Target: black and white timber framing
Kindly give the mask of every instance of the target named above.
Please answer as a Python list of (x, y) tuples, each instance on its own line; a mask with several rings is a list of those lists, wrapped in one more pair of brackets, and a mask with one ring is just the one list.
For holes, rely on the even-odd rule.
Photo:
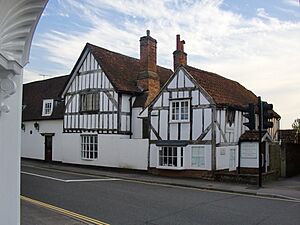
[[(243, 125), (244, 119), (242, 111), (234, 110), (234, 119), (233, 123), (229, 125), (226, 119), (227, 108), (221, 108), (216, 105), (213, 99), (194, 79), (183, 67), (179, 67), (171, 78), (166, 83), (159, 94), (148, 108), (148, 115), (150, 119), (149, 126), (151, 151), (158, 151), (162, 142), (166, 146), (174, 145), (175, 141), (189, 144), (186, 147), (193, 145), (207, 146), (210, 150), (211, 160), (211, 170), (216, 169), (216, 151), (221, 147), (233, 146), (237, 147), (239, 138), (244, 131), (245, 127)], [(170, 105), (173, 100), (188, 100), (190, 104), (189, 122), (171, 122), (171, 109)]]
[[(65, 103), (65, 109), (63, 127), (63, 131), (66, 133), (94, 132), (108, 134), (120, 134), (131, 135), (131, 129), (130, 123), (131, 119), (131, 111), (130, 109), (131, 95), (117, 92), (108, 77), (103, 70), (88, 48), (85, 48), (74, 68), (71, 75), (71, 78), (65, 89), (62, 96), (64, 97)], [(80, 97), (83, 94), (89, 94), (91, 93), (95, 93), (99, 95), (99, 110), (88, 112), (81, 112), (80, 107), (81, 102)]]

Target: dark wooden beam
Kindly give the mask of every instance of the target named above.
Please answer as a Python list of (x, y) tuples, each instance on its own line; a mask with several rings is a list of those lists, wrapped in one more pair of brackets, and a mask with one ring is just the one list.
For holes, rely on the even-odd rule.
[(212, 127), (212, 123), (210, 123), (206, 128), (196, 140), (199, 141), (203, 139), (207, 134)]

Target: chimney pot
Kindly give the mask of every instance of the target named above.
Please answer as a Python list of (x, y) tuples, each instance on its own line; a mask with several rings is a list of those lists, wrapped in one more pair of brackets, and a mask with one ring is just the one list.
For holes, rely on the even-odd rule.
[(181, 65), (187, 65), (187, 55), (184, 51), (184, 46), (185, 42), (184, 40), (180, 40), (180, 36), (178, 33), (176, 36), (176, 49), (173, 53), (174, 61), (174, 69), (175, 71), (177, 67)]
[(180, 50), (180, 36), (178, 33), (176, 36), (176, 50)]
[(147, 30), (146, 32), (147, 36), (150, 36), (150, 30)]

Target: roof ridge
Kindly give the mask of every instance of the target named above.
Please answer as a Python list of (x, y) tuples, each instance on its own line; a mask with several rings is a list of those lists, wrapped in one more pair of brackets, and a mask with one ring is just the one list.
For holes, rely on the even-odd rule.
[(61, 78), (69, 76), (71, 74), (66, 74), (68, 75), (61, 75), (45, 79), (41, 80), (34, 81), (26, 83), (23, 84), (23, 86), (31, 84), (39, 83), (49, 81), (51, 80), (52, 82), (52, 80)]
[(207, 73), (209, 75), (214, 75), (230, 81), (237, 83), (241, 85), (240, 83), (234, 80), (228, 78), (216, 73), (200, 69), (189, 65), (184, 66), (187, 67), (188, 67), (192, 69)]
[[(102, 47), (92, 44), (88, 42), (87, 41), (87, 45), (97, 48), (99, 48), (103, 50), (111, 53), (116, 54), (120, 56), (129, 58), (135, 60), (139, 62), (140, 60), (140, 59), (130, 56), (126, 55), (122, 53), (116, 52)], [(158, 65), (156, 66), (164, 69), (167, 69), (173, 72), (172, 69), (156, 64)]]
[(87, 45), (89, 45), (93, 47), (99, 48), (106, 51), (110, 52), (114, 54), (117, 54), (121, 56), (126, 57), (139, 61), (139, 59), (134, 57), (130, 56), (117, 52), (104, 48), (90, 43), (87, 43)]

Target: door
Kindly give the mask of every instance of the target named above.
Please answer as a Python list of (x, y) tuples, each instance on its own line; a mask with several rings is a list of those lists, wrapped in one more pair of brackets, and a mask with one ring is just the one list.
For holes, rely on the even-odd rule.
[(52, 136), (50, 136), (46, 135), (45, 138), (45, 161), (47, 162), (51, 162), (52, 160)]
[(236, 158), (235, 149), (230, 149), (229, 158), (229, 171), (233, 171), (236, 170)]

